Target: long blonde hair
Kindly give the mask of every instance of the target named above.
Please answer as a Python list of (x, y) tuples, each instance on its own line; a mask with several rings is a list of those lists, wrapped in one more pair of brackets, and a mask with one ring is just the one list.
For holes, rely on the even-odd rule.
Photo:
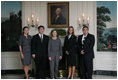
[(69, 31), (71, 27), (73, 30), (73, 31), (72, 35), (76, 35), (74, 34), (74, 30), (73, 26), (69, 26), (67, 32), (68, 36), (70, 34)]

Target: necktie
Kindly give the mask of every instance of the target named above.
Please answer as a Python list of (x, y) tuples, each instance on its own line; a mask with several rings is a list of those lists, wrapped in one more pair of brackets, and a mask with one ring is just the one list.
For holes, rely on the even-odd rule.
[(86, 36), (84, 34), (83, 38), (82, 43), (83, 45), (86, 38)]
[(86, 36), (84, 36), (84, 41), (86, 38)]
[(43, 36), (41, 34), (41, 43), (43, 40)]

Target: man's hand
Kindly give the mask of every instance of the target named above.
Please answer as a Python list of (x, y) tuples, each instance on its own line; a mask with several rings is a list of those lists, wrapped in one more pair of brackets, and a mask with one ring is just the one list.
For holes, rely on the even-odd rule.
[(84, 54), (84, 50), (81, 50), (81, 54)]
[(35, 58), (35, 54), (33, 54), (32, 57)]
[(48, 58), (50, 62), (52, 59), (51, 57)]
[(67, 51), (66, 50), (66, 54), (69, 55), (69, 52)]

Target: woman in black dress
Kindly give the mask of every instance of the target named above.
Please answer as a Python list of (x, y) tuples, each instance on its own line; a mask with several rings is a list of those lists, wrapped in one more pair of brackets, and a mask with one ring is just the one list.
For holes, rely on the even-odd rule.
[(73, 79), (75, 70), (76, 62), (76, 54), (75, 56), (76, 50), (76, 36), (74, 34), (74, 29), (71, 25), (68, 29), (67, 33), (69, 34), (65, 37), (64, 45), (65, 49), (65, 53), (67, 54), (67, 58), (68, 72), (69, 72), (68, 75), (68, 79)]
[(31, 37), (32, 36), (28, 35), (28, 31), (29, 31), (28, 27), (24, 27), (23, 30), (23, 35), (20, 36), (19, 43), (19, 47), (21, 58), (22, 63), (24, 66), (25, 78), (28, 79), (28, 74), (29, 66), (31, 63)]

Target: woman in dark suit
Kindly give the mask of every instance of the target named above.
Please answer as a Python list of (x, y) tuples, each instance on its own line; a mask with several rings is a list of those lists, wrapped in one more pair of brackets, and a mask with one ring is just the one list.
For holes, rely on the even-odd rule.
[(23, 35), (20, 36), (19, 43), (19, 47), (21, 58), (22, 63), (24, 66), (25, 78), (28, 79), (28, 74), (29, 66), (31, 63), (31, 37), (32, 36), (28, 35), (29, 30), (28, 27), (24, 27), (23, 30)]
[[(67, 55), (67, 60), (68, 70), (69, 74), (68, 72), (68, 77), (66, 78), (71, 79), (73, 79), (75, 70), (76, 62), (76, 54), (75, 56), (76, 50), (76, 36), (74, 34), (74, 29), (71, 25), (68, 29), (67, 33), (69, 34), (65, 37), (64, 45), (65, 51), (65, 52)], [(72, 73), (72, 74), (71, 75), (71, 73)]]

